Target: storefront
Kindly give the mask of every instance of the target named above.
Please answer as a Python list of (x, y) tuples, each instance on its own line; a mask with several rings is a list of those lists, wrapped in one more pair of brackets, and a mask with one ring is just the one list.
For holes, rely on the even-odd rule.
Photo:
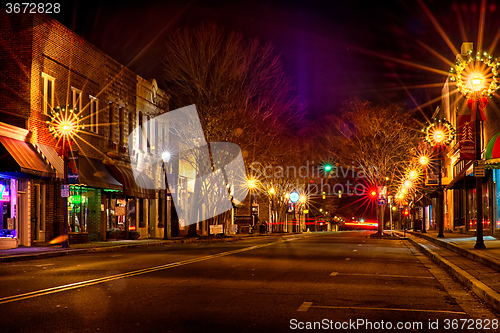
[(28, 137), (28, 131), (8, 124), (0, 123), (0, 162), (0, 249), (14, 248), (18, 246), (31, 246), (37, 233), (45, 232), (47, 225), (41, 211), (37, 209), (37, 202), (40, 206), (46, 205), (45, 198), (39, 190), (44, 188), (46, 181), (55, 177), (55, 173), (50, 167), (38, 154), (32, 145), (24, 140)]
[(486, 167), (491, 174), (490, 188), (492, 193), (490, 202), (491, 202), (492, 217), (491, 224), (494, 234), (498, 234), (500, 230), (500, 183), (499, 185), (500, 177), (500, 132), (493, 136), (489, 142), (485, 153)]
[[(130, 166), (120, 164), (106, 163), (106, 166), (110, 172), (119, 182), (123, 184), (123, 193), (117, 196), (111, 204), (110, 208), (114, 213), (113, 222), (108, 224), (108, 231), (112, 231), (116, 229), (128, 231), (140, 231), (140, 238), (163, 238), (163, 225), (158, 223), (157, 213), (159, 208), (158, 205), (159, 199), (153, 180), (143, 173), (137, 173), (137, 179), (134, 175), (134, 172)], [(118, 206), (118, 216), (116, 208)]]
[(78, 184), (70, 185), (70, 195), (68, 198), (68, 230), (70, 238), (70, 242), (77, 243), (91, 241), (105, 240), (107, 227), (116, 224), (116, 197), (122, 193), (123, 187), (108, 171), (102, 161), (97, 159), (79, 155), (78, 160), (79, 166), (78, 170), (79, 174), (79, 179)]

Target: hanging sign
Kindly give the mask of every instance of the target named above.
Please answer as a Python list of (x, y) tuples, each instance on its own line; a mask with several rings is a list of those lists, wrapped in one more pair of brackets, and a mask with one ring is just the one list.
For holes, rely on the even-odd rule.
[(474, 129), (470, 120), (472, 116), (468, 115), (458, 115), (458, 135), (460, 155), (460, 160), (475, 160), (475, 142)]
[(79, 157), (78, 152), (73, 152), (66, 158), (68, 159), (67, 168), (67, 172), (68, 184), (78, 184), (80, 183), (79, 178)]

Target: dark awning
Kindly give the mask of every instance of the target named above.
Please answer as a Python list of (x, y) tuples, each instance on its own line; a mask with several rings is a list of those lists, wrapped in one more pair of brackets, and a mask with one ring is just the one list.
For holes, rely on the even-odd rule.
[(142, 198), (155, 199), (155, 189), (154, 182), (148, 176), (141, 172), (136, 171), (137, 179), (135, 179), (133, 171), (130, 166), (122, 166), (109, 163), (106, 163), (106, 166), (116, 179), (118, 179), (123, 185), (125, 194), (130, 196)]
[(476, 180), (475, 177), (469, 176), (466, 175), (467, 171), (471, 164), (469, 162), (455, 178), (446, 186), (446, 189), (468, 189), (475, 188), (476, 184)]
[(16, 172), (42, 177), (55, 177), (55, 172), (41, 158), (30, 143), (2, 136), (0, 136), (0, 141), (1, 145), (0, 150), (0, 172), (5, 172), (7, 173)]
[(80, 183), (87, 186), (106, 189), (110, 189), (122, 191), (123, 187), (121, 183), (116, 180), (109, 172), (103, 162), (103, 161), (93, 158), (85, 157), (87, 156), (79, 155), (79, 173)]

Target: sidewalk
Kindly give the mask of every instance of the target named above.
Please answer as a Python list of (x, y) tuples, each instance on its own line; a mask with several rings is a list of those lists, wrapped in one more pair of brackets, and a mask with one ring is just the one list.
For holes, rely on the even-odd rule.
[(73, 244), (68, 248), (62, 248), (61, 244), (48, 246), (20, 247), (12, 249), (8, 249), (0, 250), (0, 262), (8, 262), (47, 258), (75, 254), (95, 252), (109, 252), (129, 248), (140, 248), (180, 244), (206, 242), (222, 242), (235, 241), (250, 237), (275, 236), (277, 234), (251, 234), (247, 235), (242, 234), (222, 238), (204, 237), (178, 237), (167, 240), (160, 239), (116, 240), (91, 242), (82, 244)]
[[(420, 232), (406, 231), (406, 237), (418, 248), (433, 260), (437, 264), (443, 268), (460, 281), (478, 296), (500, 313), (500, 239), (490, 236), (484, 236), (484, 242), (487, 249), (473, 249), (476, 242), (476, 237), (464, 234), (444, 232), (444, 238), (437, 238), (438, 232), (431, 230), (424, 234)], [(403, 231), (397, 231), (396, 234), (401, 237), (403, 236)]]

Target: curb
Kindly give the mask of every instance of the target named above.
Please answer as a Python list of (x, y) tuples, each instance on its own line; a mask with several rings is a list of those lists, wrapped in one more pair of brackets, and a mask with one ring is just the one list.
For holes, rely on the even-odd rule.
[(490, 267), (495, 270), (500, 272), (500, 261), (489, 257), (475, 251), (472, 251), (456, 245), (451, 243), (442, 241), (438, 239), (425, 235), (417, 233), (409, 232), (414, 236), (423, 238), (433, 243), (465, 257), (474, 261), (476, 261)]
[(259, 235), (261, 234), (253, 236), (239, 236), (224, 238), (208, 238), (204, 239), (194, 238), (190, 238), (174, 240), (169, 240), (144, 243), (127, 244), (112, 246), (92, 247), (86, 248), (51, 251), (43, 252), (39, 253), (21, 254), (9, 256), (0, 256), (0, 263), (5, 262), (11, 262), (31, 260), (50, 258), (63, 256), (89, 253), (112, 252), (130, 248), (142, 248), (164, 246), (175, 245), (179, 244), (200, 243), (223, 242), (229, 242), (260, 237), (281, 236), (277, 234), (267, 234)]
[(413, 239), (409, 238), (410, 242), (418, 248), (435, 262), (439, 266), (445, 269), (449, 273), (456, 278), (470, 290), (491, 306), (498, 312), (500, 312), (500, 294), (486, 285), (476, 278), (450, 261), (445, 259), (424, 245), (417, 242)]

